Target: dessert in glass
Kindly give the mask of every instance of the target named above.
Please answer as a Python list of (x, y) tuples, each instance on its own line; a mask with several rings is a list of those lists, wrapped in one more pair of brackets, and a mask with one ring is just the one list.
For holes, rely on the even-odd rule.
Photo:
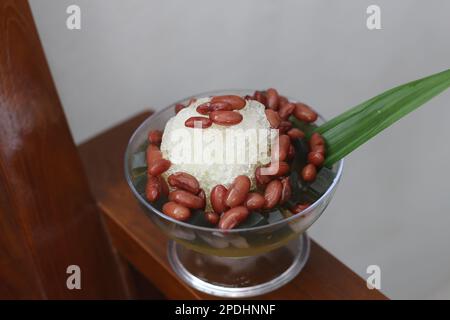
[(244, 90), (231, 90), (211, 92), (195, 95), (171, 105), (148, 118), (134, 133), (127, 148), (125, 159), (126, 178), (134, 194), (151, 219), (171, 238), (168, 248), (168, 259), (175, 272), (192, 287), (213, 295), (228, 297), (245, 297), (263, 294), (282, 286), (298, 274), (308, 259), (309, 241), (305, 231), (317, 220), (331, 200), (341, 177), (344, 157), (391, 125), (450, 87), (450, 69), (397, 86), (355, 106), (326, 122), (311, 107), (300, 101), (282, 96), (273, 88), (262, 91)]
[(179, 101), (154, 114), (141, 124), (131, 138), (126, 152), (125, 167), (127, 180), (135, 196), (154, 223), (170, 237), (168, 252), (169, 261), (176, 274), (194, 288), (212, 295), (227, 297), (246, 297), (259, 295), (277, 289), (297, 275), (306, 263), (309, 253), (309, 240), (305, 232), (323, 212), (332, 198), (342, 174), (343, 160), (329, 167), (325, 166), (326, 146), (322, 136), (313, 130), (324, 121), (312, 108), (302, 102), (279, 95), (275, 88), (263, 91), (243, 90), (225, 90), (199, 94)]

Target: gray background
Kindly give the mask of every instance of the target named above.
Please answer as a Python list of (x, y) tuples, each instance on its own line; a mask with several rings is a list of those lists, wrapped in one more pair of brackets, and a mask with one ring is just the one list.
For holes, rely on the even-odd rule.
[[(76, 141), (80, 142), (146, 108), (158, 109), (182, 97), (204, 91), (223, 88), (259, 88), (276, 87), (284, 94), (299, 98), (310, 104), (328, 118), (388, 88), (450, 67), (450, 1), (438, 0), (367, 1), (363, 0), (341, 1), (275, 1), (263, 0), (241, 1), (166, 1), (74, 0), (70, 1), (30, 0), (33, 11), (54, 78)], [(330, 207), (309, 232), (316, 240), (364, 278), (368, 264), (378, 264), (382, 272), (382, 291), (392, 298), (450, 298), (450, 207), (449, 182), (450, 94), (449, 90), (390, 128), (347, 158), (344, 178)], [(77, 3), (82, 9), (82, 31), (70, 31), (65, 26), (66, 6)], [(366, 7), (371, 4), (381, 5), (382, 30), (370, 31), (366, 28)]]

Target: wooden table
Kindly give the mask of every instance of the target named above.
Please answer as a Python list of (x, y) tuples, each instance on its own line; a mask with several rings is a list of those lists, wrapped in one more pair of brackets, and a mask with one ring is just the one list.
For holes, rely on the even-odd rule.
[[(209, 299), (214, 298), (190, 287), (179, 279), (169, 265), (166, 255), (168, 239), (150, 220), (141, 208), (129, 189), (124, 177), (124, 154), (127, 143), (132, 133), (142, 121), (148, 117), (151, 113), (145, 112), (95, 137), (79, 146), (79, 150), (89, 181), (93, 193), (104, 219), (114, 246), (123, 258), (127, 261), (151, 282), (167, 299)], [(368, 290), (365, 281), (312, 240), (310, 257), (305, 267), (294, 280), (277, 290), (259, 297), (263, 299), (387, 299), (378, 290)]]

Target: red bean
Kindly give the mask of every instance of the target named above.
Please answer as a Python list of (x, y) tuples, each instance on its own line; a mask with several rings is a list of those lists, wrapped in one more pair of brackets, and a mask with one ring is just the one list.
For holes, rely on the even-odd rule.
[(235, 125), (241, 122), (243, 118), (243, 117), (240, 113), (232, 111), (214, 111), (209, 114), (210, 119), (213, 123), (224, 126), (228, 126)]
[(158, 176), (162, 173), (164, 172), (170, 167), (171, 163), (170, 161), (162, 158), (162, 154), (158, 147), (156, 145), (150, 144), (147, 149), (146, 153), (147, 169), (147, 173), (150, 175), (154, 176)]
[(312, 164), (307, 164), (302, 170), (301, 175), (304, 181), (309, 182), (311, 182), (315, 180), (317, 174), (316, 167)]
[(191, 215), (191, 213), (189, 209), (177, 203), (170, 201), (168, 202), (167, 202), (163, 205), (162, 210), (165, 214), (177, 220), (181, 221), (185, 221), (189, 219)]
[(309, 142), (310, 148), (311, 149), (319, 145), (325, 145), (325, 141), (321, 135), (318, 133), (316, 132), (312, 134)]
[(290, 137), (287, 135), (280, 135), (279, 138), (279, 148), (280, 146), (279, 155), (279, 159), (280, 161), (284, 161), (287, 157), (288, 151), (289, 153), (289, 148), (291, 144), (290, 141)]
[(308, 106), (305, 104), (301, 103), (297, 103), (293, 113), (295, 117), (299, 120), (309, 123), (316, 121), (318, 116), (317, 113)]
[(198, 194), (200, 190), (199, 184), (196, 178), (191, 175), (187, 173), (182, 172), (179, 172), (172, 174), (168, 177), (168, 181), (169, 185), (175, 188), (177, 188), (185, 190), (194, 194)]
[(223, 230), (228, 230), (233, 228), (238, 225), (242, 222), (248, 217), (249, 213), (248, 209), (244, 206), (239, 206), (230, 209), (223, 214), (220, 218), (218, 227)]
[(294, 207), (290, 209), (291, 212), (295, 214), (299, 213), (304, 210), (310, 206), (310, 204), (304, 203), (306, 204), (301, 204), (299, 203), (294, 206)]
[(161, 177), (158, 177), (160, 181), (161, 185), (161, 190), (163, 195), (164, 194), (166, 197), (169, 193), (169, 189), (168, 185), (166, 181), (163, 177), (159, 176)]
[(178, 114), (182, 109), (186, 108), (186, 106), (182, 104), (176, 104), (175, 107), (175, 113)]
[(287, 133), (287, 134), (292, 140), (297, 139), (301, 139), (305, 137), (305, 135), (303, 131), (297, 128), (291, 128)]
[(270, 88), (266, 90), (267, 104), (267, 106), (269, 109), (276, 110), (274, 111), (278, 110), (279, 104), (278, 106), (279, 100), (279, 95), (276, 89), (272, 88)]
[(285, 105), (289, 103), (288, 99), (287, 98), (283, 96), (279, 96), (279, 100), (278, 102), (279, 106), (279, 110)]
[(224, 102), (230, 104), (234, 110), (239, 110), (245, 107), (246, 102), (242, 97), (234, 95), (225, 95), (221, 96), (216, 96), (212, 97), (211, 101), (212, 103), (219, 102)]
[(200, 189), (199, 193), (197, 195), (202, 201), (201, 209), (202, 207), (203, 209), (206, 205), (206, 195), (203, 189)]
[(154, 161), (160, 159), (162, 159), (162, 154), (160, 150), (157, 146), (151, 144), (147, 147), (146, 156), (146, 161), (148, 166)]
[(292, 124), (291, 122), (287, 120), (283, 120), (282, 122), (281, 120), (279, 127), (279, 131), (281, 134), (285, 134), (286, 133), (292, 128)]
[(292, 194), (292, 190), (289, 177), (287, 177), (281, 180), (282, 188), (281, 196), (280, 200), (280, 204), (282, 204), (289, 200)]
[(281, 119), (286, 120), (290, 117), (296, 107), (296, 105), (292, 103), (287, 103), (280, 107), (278, 112), (281, 118)]
[(269, 167), (267, 167), (268, 173), (273, 176), (277, 176), (277, 177), (286, 175), (289, 172), (290, 168), (289, 164), (287, 162), (281, 161), (282, 162), (277, 162), (271, 163)]
[(183, 190), (175, 190), (169, 193), (169, 200), (175, 202), (184, 206), (191, 209), (201, 209), (204, 205), (204, 204), (203, 200), (199, 197), (188, 192)]
[(281, 118), (280, 117), (276, 111), (270, 109), (266, 109), (265, 112), (266, 116), (271, 128), (277, 129), (279, 126), (281, 122)]
[(313, 152), (309, 152), (307, 157), (308, 163), (310, 163), (317, 167), (321, 167), (323, 164), (325, 159), (324, 158), (323, 154), (319, 153), (321, 152), (314, 151)]
[(212, 123), (211, 119), (204, 117), (196, 116), (188, 118), (185, 122), (185, 126), (187, 127), (194, 128), (195, 125), (199, 126), (201, 128), (207, 128), (211, 126), (212, 124)]
[(162, 131), (158, 130), (151, 130), (148, 135), (148, 139), (150, 143), (156, 145), (160, 145), (162, 139), (162, 135), (163, 135)]
[(265, 202), (265, 198), (261, 194), (254, 192), (250, 193), (249, 193), (246, 200), (245, 201), (245, 205), (250, 211), (254, 210), (258, 210), (264, 207)]
[(201, 114), (203, 115), (207, 115), (211, 110), (210, 109), (210, 102), (207, 102), (202, 104), (198, 106), (197, 105), (196, 111)]
[(227, 205), (225, 203), (226, 196), (228, 192), (227, 188), (222, 185), (216, 185), (212, 190), (210, 195), (210, 199), (213, 210), (217, 213), (220, 214), (224, 212), (228, 209)]
[(261, 167), (257, 167), (255, 171), (255, 177), (257, 184), (261, 186), (265, 185), (271, 181), (272, 179), (270, 175), (262, 175), (261, 172)]
[(294, 159), (295, 155), (295, 149), (292, 144), (291, 144), (289, 148), (288, 154), (287, 157), (286, 161), (287, 160), (289, 161)]
[(196, 111), (204, 115), (208, 114), (213, 111), (230, 111), (234, 110), (231, 104), (230, 104), (226, 102), (207, 102), (200, 105), (196, 108)]
[(240, 175), (235, 178), (227, 193), (225, 200), (225, 204), (231, 208), (238, 206), (244, 202), (250, 189), (251, 183), (248, 177), (244, 175)]
[(171, 163), (169, 160), (163, 159), (162, 158), (160, 159), (154, 160), (149, 163), (148, 166), (147, 171), (150, 175), (154, 176), (158, 176), (169, 169), (171, 165)]
[(217, 222), (218, 224), (220, 218), (219, 214), (216, 213), (211, 211), (207, 211), (209, 212), (205, 212), (205, 218), (209, 223), (213, 225), (217, 225)]
[(277, 150), (275, 147), (272, 151), (271, 149), (272, 154), (272, 158), (276, 161), (282, 161), (286, 160), (289, 151), (290, 145), (291, 145), (289, 136), (285, 135), (281, 135), (279, 136), (278, 151), (278, 160), (276, 152)]
[(321, 154), (325, 157), (326, 152), (325, 145), (315, 145), (311, 147), (311, 151), (313, 152), (317, 152)]
[(157, 177), (149, 175), (147, 177), (147, 182), (145, 192), (146, 197), (148, 201), (152, 202), (156, 201), (161, 195), (162, 189), (160, 179)]
[(265, 200), (265, 205), (264, 207), (268, 209), (275, 207), (278, 203), (281, 197), (282, 189), (282, 185), (280, 181), (278, 180), (272, 180), (267, 186), (265, 190), (264, 196)]
[(267, 100), (265, 92), (259, 91), (255, 91), (254, 95), (254, 99), (261, 103), (262, 104), (266, 107), (267, 107)]
[(235, 110), (232, 105), (226, 102), (211, 102), (211, 103), (210, 107), (211, 111), (231, 111)]

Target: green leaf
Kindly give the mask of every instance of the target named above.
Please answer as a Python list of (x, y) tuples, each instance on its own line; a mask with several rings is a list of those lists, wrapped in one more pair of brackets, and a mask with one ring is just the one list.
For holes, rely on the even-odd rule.
[(425, 103), (435, 96), (447, 89), (450, 85), (450, 68), (448, 70), (395, 87), (354, 107), (322, 125), (313, 131), (320, 133), (325, 138), (327, 145), (327, 157), (324, 165), (329, 167), (360, 146), (377, 134), (406, 115)]

